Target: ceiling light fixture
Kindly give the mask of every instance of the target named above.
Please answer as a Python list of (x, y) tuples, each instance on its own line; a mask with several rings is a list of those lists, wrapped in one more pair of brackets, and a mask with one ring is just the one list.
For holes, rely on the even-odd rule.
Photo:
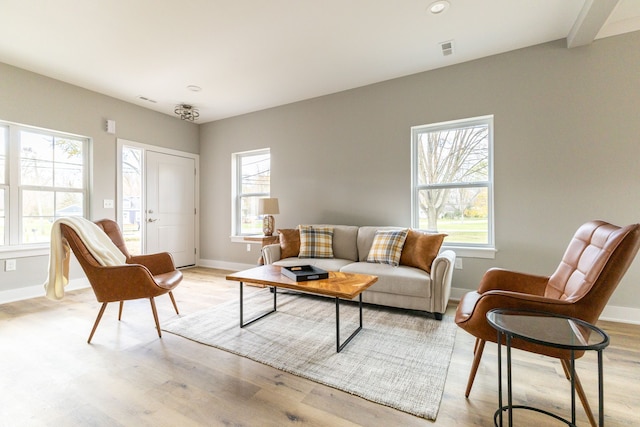
[(187, 120), (192, 122), (198, 119), (200, 115), (198, 110), (192, 106), (187, 104), (180, 104), (175, 107), (174, 112), (183, 120)]
[(187, 86), (187, 89), (194, 92), (198, 92), (202, 90), (202, 88), (196, 85), (191, 85)]
[(448, 9), (450, 5), (449, 1), (445, 0), (440, 0), (432, 3), (428, 8), (429, 11), (433, 14), (438, 14), (442, 13)]

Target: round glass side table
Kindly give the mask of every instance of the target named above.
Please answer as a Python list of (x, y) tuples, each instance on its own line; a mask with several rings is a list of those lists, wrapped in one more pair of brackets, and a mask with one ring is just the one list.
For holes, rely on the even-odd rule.
[[(575, 352), (591, 350), (598, 352), (599, 423), (600, 427), (604, 425), (603, 400), (603, 350), (609, 345), (609, 336), (599, 328), (581, 320), (556, 314), (537, 311), (510, 309), (492, 309), (487, 314), (488, 323), (497, 330), (499, 385), (498, 383), (499, 406), (494, 415), (494, 426), (503, 426), (503, 412), (508, 412), (508, 426), (513, 426), (513, 409), (522, 409), (535, 411), (550, 416), (571, 426), (575, 426), (576, 421), (575, 410), (576, 403), (575, 394)], [(571, 421), (544, 410), (524, 405), (513, 405), (512, 398), (511, 342), (514, 337), (522, 340), (541, 345), (570, 351), (571, 411)], [(502, 378), (502, 353), (501, 344), (502, 340), (506, 343), (507, 363), (507, 405), (503, 405)]]

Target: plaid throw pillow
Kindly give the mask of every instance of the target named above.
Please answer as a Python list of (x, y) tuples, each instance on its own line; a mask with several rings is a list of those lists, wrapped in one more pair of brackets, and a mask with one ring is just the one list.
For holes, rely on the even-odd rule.
[(404, 229), (405, 230), (379, 230), (375, 233), (373, 242), (366, 261), (368, 262), (375, 263), (389, 264), (393, 266), (398, 266), (399, 264), (403, 246), (407, 236), (408, 230)]
[(316, 227), (299, 225), (300, 235), (300, 247), (299, 258), (333, 258), (332, 242), (333, 236), (333, 227)]

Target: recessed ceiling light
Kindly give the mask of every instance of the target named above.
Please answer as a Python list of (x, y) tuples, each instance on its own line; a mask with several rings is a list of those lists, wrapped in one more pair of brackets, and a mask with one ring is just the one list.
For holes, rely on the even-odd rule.
[(202, 90), (202, 88), (196, 85), (191, 85), (187, 86), (187, 89), (194, 92), (198, 92)]
[(449, 8), (450, 4), (449, 1), (445, 0), (440, 0), (432, 3), (429, 7), (429, 11), (433, 14), (439, 14), (445, 11)]

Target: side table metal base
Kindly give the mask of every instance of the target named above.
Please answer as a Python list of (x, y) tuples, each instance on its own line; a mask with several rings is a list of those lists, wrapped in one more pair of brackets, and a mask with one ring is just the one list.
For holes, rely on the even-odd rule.
[[(513, 405), (510, 409), (522, 409), (529, 410), (541, 413), (554, 418), (566, 424), (571, 427), (576, 427), (576, 425), (565, 419), (557, 415), (547, 411), (537, 408), (524, 405)], [(495, 427), (502, 427), (499, 421), (501, 412), (509, 412), (509, 406), (504, 406), (497, 410), (494, 415), (494, 423)]]

